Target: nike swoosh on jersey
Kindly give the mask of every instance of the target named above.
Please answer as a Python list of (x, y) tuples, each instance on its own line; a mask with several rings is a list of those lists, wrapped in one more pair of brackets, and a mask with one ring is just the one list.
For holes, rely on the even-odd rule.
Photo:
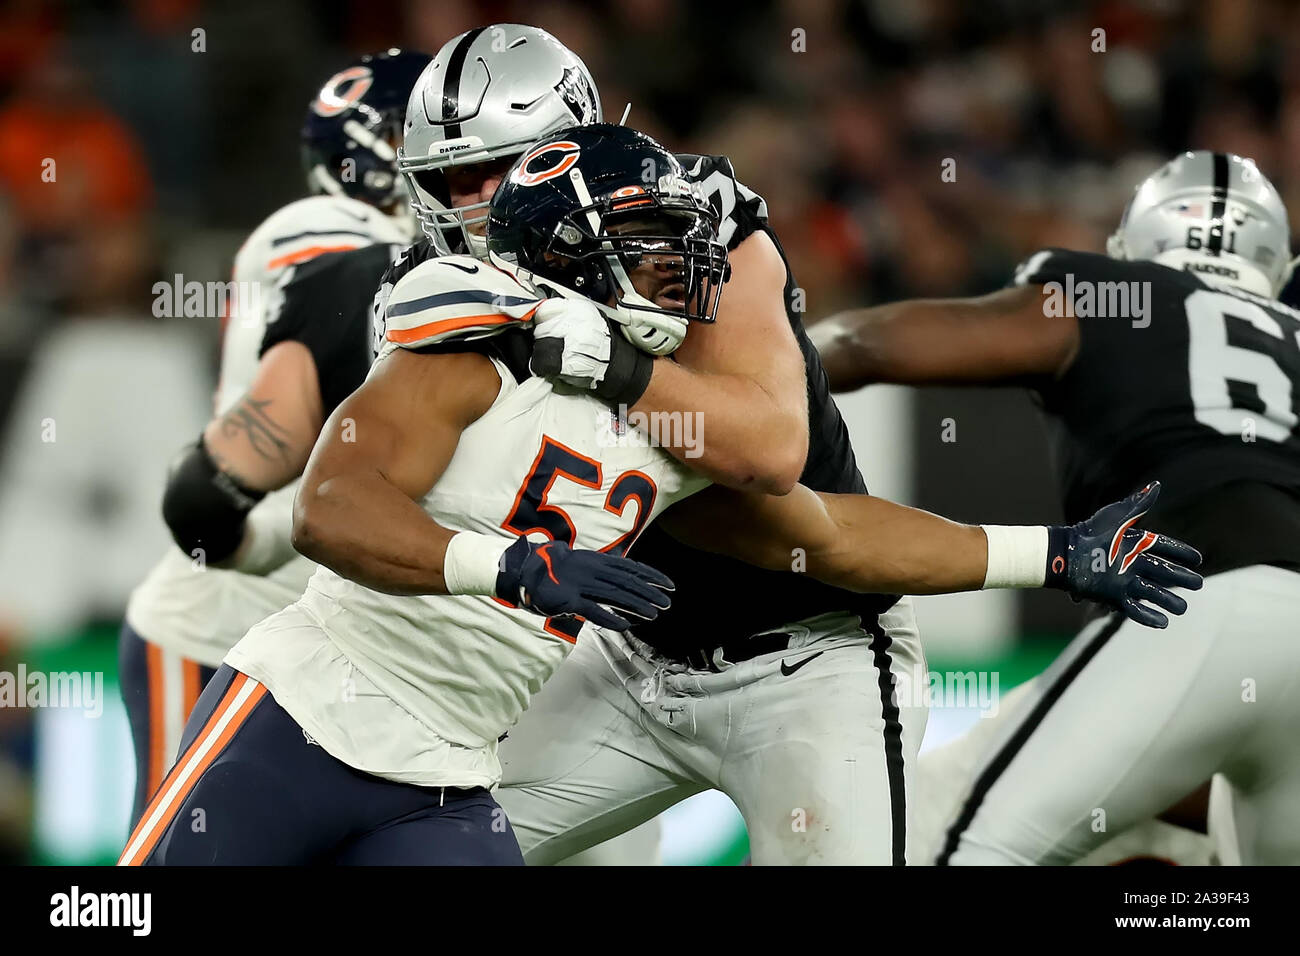
[(820, 651), (805, 658), (792, 666), (789, 665), (783, 660), (780, 667), (781, 673), (785, 676), (791, 675), (814, 659), (822, 655), (825, 651)]
[(469, 274), (474, 274), (479, 271), (479, 267), (475, 265), (469, 267), (460, 265), (450, 261), (443, 260), (441, 264), (454, 268)]

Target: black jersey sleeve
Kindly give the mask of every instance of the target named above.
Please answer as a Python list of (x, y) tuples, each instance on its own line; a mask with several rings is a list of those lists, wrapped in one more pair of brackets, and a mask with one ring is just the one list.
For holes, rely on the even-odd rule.
[(370, 341), (372, 299), (397, 248), (383, 243), (354, 250), (323, 254), (290, 270), (277, 288), (277, 303), (262, 340), (259, 357), (281, 341), (298, 341), (307, 347), (313, 356), (325, 416), (329, 415), (364, 380), (371, 360)]
[(730, 160), (724, 156), (677, 154), (686, 171), (688, 180), (700, 186), (719, 217), (719, 238), (729, 249), (733, 249), (755, 231), (768, 228), (768, 216), (766, 202), (762, 197), (738, 181)]

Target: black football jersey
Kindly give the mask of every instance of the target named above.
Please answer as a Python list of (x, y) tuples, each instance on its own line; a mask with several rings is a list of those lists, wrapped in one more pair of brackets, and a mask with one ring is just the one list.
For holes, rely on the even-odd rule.
[(281, 287), (278, 306), (265, 331), (259, 356), (281, 341), (301, 341), (313, 355), (325, 417), (365, 380), (371, 361), (371, 305), (382, 276), (399, 249), (384, 243), (353, 250), (322, 254), (294, 268)]
[(1118, 261), (1102, 255), (1051, 249), (1032, 256), (1018, 271), (1016, 282), (1043, 285), (1045, 322), (1068, 306), (1079, 327), (1079, 351), (1070, 368), (1057, 380), (1035, 383), (1049, 421), (1067, 521), (1078, 521), (1157, 478), (1162, 484), (1161, 498), (1143, 525), (1182, 537), (1203, 551), (1210, 572), (1257, 563), (1300, 564), (1300, 313), (1274, 300), (1206, 282), (1196, 275), (1148, 262)]
[[(676, 583), (672, 607), (654, 621), (636, 626), (634, 634), (669, 656), (680, 657), (690, 651), (771, 630), (822, 613), (845, 611), (873, 619), (897, 601), (897, 595), (861, 595), (831, 587), (798, 573), (766, 571), (723, 556), (702, 552), (682, 544), (652, 524), (637, 542), (629, 555), (663, 571)], [(830, 394), (829, 384), (818, 354), (804, 330), (794, 299), (796, 286), (787, 261), (786, 308), (806, 365), (809, 409), (809, 452), (800, 482), (817, 491), (866, 494), (867, 487), (859, 471), (844, 422)], [(732, 250), (755, 231), (765, 230), (780, 250), (780, 243), (768, 224), (764, 200), (738, 182), (726, 157), (678, 155), (690, 179), (701, 184), (721, 219), (720, 236)]]

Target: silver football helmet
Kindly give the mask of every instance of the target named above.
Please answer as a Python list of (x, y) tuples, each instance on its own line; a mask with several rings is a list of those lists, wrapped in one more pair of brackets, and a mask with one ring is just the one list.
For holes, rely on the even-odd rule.
[(581, 60), (544, 30), (525, 25), (499, 24), (470, 30), (443, 45), (414, 85), (406, 111), (403, 146), (397, 151), (397, 164), (409, 187), (412, 206), (425, 234), (441, 254), (452, 252), (451, 242), (458, 233), (471, 253), (482, 258), (487, 256), (485, 239), (470, 228), (486, 224), (488, 201), (453, 208), (444, 173), (448, 167), (516, 157), (530, 144), (559, 128), (602, 121), (602, 109), (594, 80)]
[(1289, 245), (1290, 234), (1287, 211), (1276, 189), (1251, 160), (1234, 154), (1188, 151), (1174, 158), (1138, 185), (1115, 233), (1108, 239), (1107, 250), (1111, 258), (1145, 260), (1196, 273), (1211, 281), (1236, 286), (1262, 296), (1275, 297), (1285, 285), (1294, 266)]

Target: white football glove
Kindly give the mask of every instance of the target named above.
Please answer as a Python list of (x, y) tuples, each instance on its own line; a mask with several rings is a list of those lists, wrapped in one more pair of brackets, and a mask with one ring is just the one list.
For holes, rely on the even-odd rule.
[(550, 298), (542, 302), (534, 313), (534, 352), (530, 365), (534, 374), (587, 390), (595, 390), (606, 377), (611, 353), (611, 337), (607, 321), (593, 303), (579, 299)]
[(593, 392), (596, 396), (613, 404), (633, 405), (644, 393), (653, 371), (653, 357), (623, 337), (611, 334), (611, 323), (593, 302), (581, 299), (551, 298), (538, 305), (533, 320), (534, 346), (529, 368), (534, 375)]

